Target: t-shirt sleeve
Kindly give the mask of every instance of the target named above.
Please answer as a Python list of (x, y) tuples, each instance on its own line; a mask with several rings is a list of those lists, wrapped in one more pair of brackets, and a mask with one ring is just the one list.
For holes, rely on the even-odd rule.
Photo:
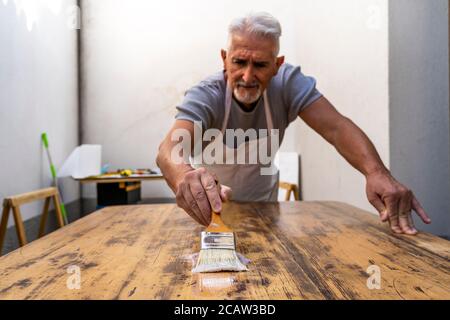
[(283, 80), (284, 101), (288, 109), (288, 119), (289, 123), (293, 121), (297, 118), (298, 114), (323, 95), (316, 89), (316, 81), (313, 77), (304, 75), (299, 67), (289, 66), (291, 67), (284, 69)]
[(177, 112), (175, 119), (179, 120), (200, 121), (202, 122), (203, 130), (205, 130), (212, 127), (217, 117), (218, 99), (218, 94), (216, 88), (201, 83), (193, 87), (187, 91), (181, 104), (177, 106)]

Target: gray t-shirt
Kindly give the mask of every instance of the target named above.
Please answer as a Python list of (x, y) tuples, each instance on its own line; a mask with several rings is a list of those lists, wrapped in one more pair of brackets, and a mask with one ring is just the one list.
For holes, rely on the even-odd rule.
[[(298, 114), (312, 103), (322, 96), (316, 88), (315, 78), (302, 74), (300, 67), (285, 63), (280, 68), (276, 76), (272, 78), (268, 86), (267, 91), (273, 121), (275, 129), (279, 129), (280, 145), (283, 139), (285, 131), (289, 124), (297, 118)], [(201, 121), (204, 130), (211, 128), (222, 129), (225, 113), (225, 106), (226, 84), (223, 70), (207, 78), (186, 92), (183, 102), (177, 108), (178, 114), (174, 117), (178, 120)], [(229, 119), (226, 128), (231, 129), (241, 129), (246, 130), (250, 128), (257, 129), (267, 129), (267, 122), (262, 97), (251, 112), (243, 111), (233, 98)]]

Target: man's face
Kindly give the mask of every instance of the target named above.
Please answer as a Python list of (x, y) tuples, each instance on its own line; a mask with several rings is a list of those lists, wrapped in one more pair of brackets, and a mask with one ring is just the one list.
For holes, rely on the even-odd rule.
[(232, 35), (230, 48), (228, 53), (223, 50), (221, 52), (225, 70), (235, 98), (245, 106), (249, 107), (260, 98), (261, 95), (267, 87), (272, 77), (275, 76), (284, 61), (284, 57), (275, 58), (276, 42), (266, 38), (243, 34)]

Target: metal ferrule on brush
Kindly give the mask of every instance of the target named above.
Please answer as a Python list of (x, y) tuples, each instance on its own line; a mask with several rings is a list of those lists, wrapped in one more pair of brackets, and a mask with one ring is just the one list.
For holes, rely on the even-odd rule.
[(201, 232), (201, 250), (210, 249), (226, 249), (235, 250), (235, 238), (233, 232), (209, 232), (203, 231), (205, 232)]

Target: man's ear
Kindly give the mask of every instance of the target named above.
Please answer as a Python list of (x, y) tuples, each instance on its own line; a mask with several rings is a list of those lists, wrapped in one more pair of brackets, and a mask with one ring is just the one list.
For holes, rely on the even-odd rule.
[(279, 69), (284, 62), (285, 60), (285, 56), (279, 56), (281, 57), (277, 57), (276, 62), (277, 70)]
[(281, 56), (276, 58), (276, 64), (274, 72), (274, 76), (277, 75), (279, 69), (284, 62), (285, 57), (283, 56)]
[(227, 52), (223, 49), (221, 49), (221, 55), (223, 63), (223, 67), (225, 71), (226, 69), (226, 60)]

